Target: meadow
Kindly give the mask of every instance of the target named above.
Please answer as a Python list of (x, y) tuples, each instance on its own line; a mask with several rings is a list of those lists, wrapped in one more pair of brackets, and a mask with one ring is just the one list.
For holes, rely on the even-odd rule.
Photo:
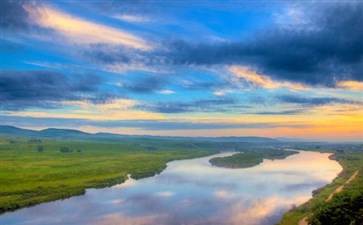
[(163, 143), (158, 142), (158, 147), (127, 144), (121, 142), (115, 143), (84, 141), (74, 141), (43, 139), (2, 137), (0, 141), (1, 166), (0, 181), (0, 212), (2, 213), (45, 202), (69, 197), (84, 194), (86, 188), (101, 188), (124, 182), (130, 173), (133, 179), (138, 179), (158, 174), (166, 168), (166, 163), (172, 160), (200, 157), (216, 153), (216, 150), (197, 148), (190, 148), (189, 144), (175, 143), (165, 140), (165, 146), (175, 146), (171, 148), (159, 148)]
[(254, 148), (252, 149), (239, 149), (242, 153), (237, 153), (231, 156), (221, 157), (212, 158), (209, 162), (213, 165), (221, 167), (232, 168), (245, 168), (254, 166), (259, 164), (263, 162), (263, 159), (268, 159), (272, 160), (277, 159), (283, 159), (290, 155), (299, 153), (295, 151), (288, 151), (276, 149), (268, 148)]

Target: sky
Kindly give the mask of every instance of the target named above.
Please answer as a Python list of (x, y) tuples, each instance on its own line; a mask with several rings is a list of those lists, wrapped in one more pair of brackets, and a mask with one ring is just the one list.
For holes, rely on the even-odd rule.
[(362, 141), (363, 134), (363, 3), (358, 1), (139, 1), (39, 1), (3, 0), (1, 4), (1, 124), (39, 130), (49, 127), (75, 129), (93, 133), (100, 132), (177, 136), (252, 136), (298, 138), (310, 140), (339, 141)]

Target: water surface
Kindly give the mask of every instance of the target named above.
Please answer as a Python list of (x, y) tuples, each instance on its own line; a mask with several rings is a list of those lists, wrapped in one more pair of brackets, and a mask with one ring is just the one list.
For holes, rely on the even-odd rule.
[(302, 151), (298, 154), (290, 156), (283, 160), (266, 160), (258, 166), (242, 169), (232, 169), (216, 167), (209, 164), (208, 160), (217, 156), (231, 155), (231, 153), (222, 153), (217, 155), (195, 159), (170, 162), (165, 170), (159, 175), (139, 180), (128, 179), (125, 183), (108, 188), (100, 189), (88, 189), (85, 195), (47, 203), (5, 214), (1, 216), (1, 224), (95, 224), (99, 225), (116, 224), (136, 225), (153, 224), (159, 225), (168, 224), (181, 224), (202, 225), (206, 224), (231, 225), (235, 224), (254, 225), (274, 224), (279, 221), (284, 211), (288, 210), (293, 204), (299, 205), (311, 198), (311, 191), (328, 183), (343, 169), (336, 161), (328, 160), (328, 153), (308, 152)]

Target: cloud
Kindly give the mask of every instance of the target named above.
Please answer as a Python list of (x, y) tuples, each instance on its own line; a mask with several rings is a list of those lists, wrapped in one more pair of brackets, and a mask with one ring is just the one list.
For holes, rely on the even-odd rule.
[(105, 102), (102, 104), (97, 105), (97, 108), (101, 109), (114, 110), (127, 109), (131, 108), (137, 104), (138, 103), (134, 100), (128, 99), (114, 99), (111, 101)]
[(179, 83), (186, 89), (191, 90), (196, 90), (215, 89), (220, 89), (228, 87), (230, 84), (224, 81), (213, 81), (215, 82), (209, 81), (195, 81), (187, 80), (183, 80)]
[(140, 104), (134, 108), (153, 112), (166, 113), (179, 113), (202, 112), (227, 112), (240, 111), (243, 109), (249, 108), (249, 106), (245, 106), (238, 103), (237, 99), (227, 98), (217, 98), (213, 99), (205, 99), (193, 101), (177, 101), (150, 103)]
[(149, 14), (154, 16), (159, 14), (163, 10), (160, 5), (156, 4), (153, 2), (148, 2), (136, 0), (134, 1), (112, 1), (100, 2), (96, 1), (88, 2), (79, 2), (80, 5), (84, 8), (86, 8), (91, 11), (91, 10), (96, 12), (99, 13), (112, 13), (112, 15), (118, 14), (127, 15), (145, 15)]
[(2, 105), (2, 110), (19, 110), (31, 107), (49, 108), (60, 107), (59, 103), (62, 101), (69, 101), (86, 100), (95, 103), (103, 103), (115, 97), (114, 95), (107, 93), (99, 92), (99, 86), (103, 83), (97, 75), (74, 75), (72, 76), (57, 72), (51, 71), (36, 70), (28, 71), (15, 71), (2, 71), (0, 75), (0, 82)]
[(8, 0), (3, 0), (0, 2), (1, 12), (1, 28), (8, 30), (18, 31), (19, 30), (25, 30), (29, 28), (28, 18), (28, 14), (23, 7), (23, 4), (27, 1), (18, 0), (14, 1)]
[(214, 91), (213, 94), (217, 96), (222, 96), (228, 93), (234, 92), (232, 91), (234, 90), (226, 89), (218, 89)]
[[(123, 110), (121, 107), (117, 110), (113, 110), (103, 109), (99, 110), (95, 107), (91, 109), (95, 111), (79, 110), (75, 110), (68, 113), (53, 113), (32, 111), (26, 112), (14, 112), (8, 113), (5, 115), (16, 116), (34, 118), (45, 118), (50, 119), (54, 118), (67, 119), (78, 119), (91, 122), (92, 121), (100, 122), (105, 121), (112, 123), (112, 121), (125, 120), (125, 121), (130, 120), (149, 120), (151, 121), (156, 120), (161, 120), (166, 118), (159, 114), (134, 110)], [(73, 126), (70, 123), (69, 126)], [(83, 125), (87, 126), (86, 124)]]
[[(136, 105), (137, 101), (129, 99), (115, 98), (107, 98), (107, 96), (104, 98), (100, 98), (106, 100), (96, 101), (66, 101), (58, 102), (63, 105), (67, 105), (80, 106), (85, 108), (88, 107), (97, 106), (97, 109), (102, 110), (123, 110), (128, 109)], [(78, 112), (83, 112), (79, 110), (78, 110)]]
[(159, 93), (164, 94), (174, 94), (175, 92), (171, 90), (162, 90), (160, 91), (159, 92)]
[[(32, 6), (16, 1), (5, 1), (5, 6), (9, 8), (5, 14), (3, 26), (11, 26), (24, 27), (28, 22), (30, 17), (38, 26), (56, 31), (73, 42), (85, 44), (90, 44), (80, 49), (81, 54), (94, 62), (108, 66), (109, 70), (119, 70), (123, 68), (154, 70), (164, 66), (170, 67), (183, 65), (188, 66), (218, 66), (222, 65), (255, 68), (254, 76), (245, 76), (250, 84), (260, 86), (264, 88), (272, 88), (280, 86), (294, 88), (302, 88), (308, 86), (342, 87), (358, 90), (343, 83), (348, 81), (361, 82), (363, 78), (361, 71), (363, 71), (363, 35), (359, 28), (363, 26), (363, 2), (335, 2), (329, 5), (318, 3), (285, 5), (285, 14), (278, 18), (276, 23), (266, 29), (255, 32), (250, 36), (241, 41), (207, 42), (194, 42), (177, 39), (159, 40), (161, 48), (155, 49), (145, 40), (128, 32), (108, 26), (88, 21), (65, 13), (49, 7)], [(117, 12), (126, 19), (135, 20), (142, 18), (148, 13), (155, 14), (155, 9), (162, 7), (137, 2), (135, 3), (108, 3), (104, 5), (90, 3), (88, 7), (98, 10), (105, 7), (113, 15)]]
[(307, 106), (318, 106), (334, 104), (362, 104), (362, 102), (354, 101), (341, 98), (327, 97), (304, 97), (296, 95), (282, 95), (277, 97), (278, 100), (284, 103), (289, 103), (302, 105)]
[(260, 115), (292, 115), (301, 114), (305, 112), (307, 110), (303, 109), (295, 109), (293, 110), (274, 111), (264, 111), (251, 113), (251, 114)]
[(124, 21), (132, 23), (142, 23), (148, 22), (152, 21), (148, 18), (143, 16), (139, 16), (123, 14), (121, 15), (117, 15), (113, 16), (114, 18)]
[[(30, 31), (35, 31), (42, 30), (31, 22), (30, 15), (28, 10), (32, 10), (34, 17), (37, 17), (40, 13), (43, 10), (38, 1), (32, 1), (32, 2), (24, 0), (0, 0), (1, 14), (0, 27), (2, 28), (2, 32), (5, 34), (8, 32), (13, 33), (30, 33)], [(2, 39), (3, 38), (7, 35), (2, 35)], [(27, 5), (27, 7), (23, 6)]]
[(27, 4), (23, 5), (23, 7), (28, 13), (30, 17), (38, 26), (55, 30), (72, 42), (81, 44), (102, 43), (110, 43), (143, 50), (150, 50), (152, 47), (143, 39), (125, 31), (108, 26), (91, 22), (84, 19), (78, 18), (73, 16), (49, 7), (42, 7), (42, 10), (32, 7)]
[(84, 126), (91, 126), (99, 128), (105, 128), (109, 129), (114, 128), (134, 128), (153, 131), (160, 131), (164, 130), (168, 131), (187, 130), (199, 130), (230, 129), (239, 129), (262, 128), (262, 129), (269, 128), (287, 127), (294, 128), (302, 128), (306, 125), (292, 123), (270, 122), (253, 122), (247, 123), (237, 122), (233, 123), (215, 122), (202, 122), (184, 121), (162, 120), (142, 120), (125, 117), (123, 120), (116, 120), (113, 118), (103, 118), (103, 120), (97, 120), (82, 118), (77, 118), (78, 115), (62, 118), (62, 115), (56, 115), (52, 118), (50, 114), (43, 113), (38, 116), (27, 113), (23, 113), (19, 114), (15, 113), (10, 113), (12, 114), (2, 116), (2, 121), (4, 125), (15, 125), (20, 124), (24, 127), (34, 127), (40, 125), (44, 127), (63, 127), (78, 128)]
[[(154, 72), (160, 73), (161, 69), (162, 68), (170, 65), (167, 58), (166, 52), (162, 49), (155, 49), (152, 51), (144, 51), (139, 49), (129, 48), (123, 46), (110, 43), (99, 43), (93, 44), (83, 45), (80, 49), (80, 55), (86, 59), (94, 63), (104, 66), (106, 70), (112, 71), (118, 73), (128, 70), (142, 70), (150, 72)], [(169, 67), (168, 72), (171, 71)]]
[(341, 88), (347, 89), (353, 91), (363, 91), (363, 82), (353, 81), (341, 81), (337, 83), (337, 86)]
[[(315, 24), (300, 25), (298, 29), (286, 29), (276, 26), (256, 34), (249, 40), (237, 42), (211, 43), (190, 43), (179, 40), (169, 43), (169, 48), (173, 54), (170, 59), (176, 64), (199, 65), (242, 65), (257, 68), (257, 74), (264, 74), (273, 78), (311, 85), (317, 85), (335, 87), (337, 81), (351, 80), (358, 81), (363, 79), (361, 72), (363, 68), (363, 32), (358, 32), (363, 25), (363, 3), (337, 3), (322, 6), (318, 3), (311, 13)], [(310, 25), (319, 29), (308, 29)]]
[[(166, 56), (162, 50), (144, 51), (139, 49), (129, 48), (124, 46), (108, 43), (99, 43), (95, 44), (81, 45), (79, 52), (80, 52), (80, 57), (82, 57), (86, 60), (99, 65), (106, 71), (120, 74), (126, 72), (124, 71), (137, 70), (144, 71), (152, 73), (165, 73), (162, 68), (168, 65)], [(170, 67), (165, 71), (170, 72)]]
[(116, 64), (114, 63), (123, 64), (130, 64), (131, 62), (138, 63), (138, 61), (142, 61), (141, 57), (144, 53), (113, 44), (99, 43), (97, 44), (93, 44), (85, 45), (81, 51), (83, 56), (86, 57), (94, 62), (101, 64)]
[(246, 83), (253, 87), (258, 88), (275, 89), (284, 87), (296, 90), (305, 90), (308, 88), (298, 83), (284, 82), (273, 81), (270, 77), (258, 74), (254, 71), (247, 67), (243, 66), (231, 66), (230, 68), (229, 66), (229, 71), (235, 76), (239, 78), (243, 78)]
[(156, 91), (160, 91), (164, 88), (167, 83), (167, 79), (163, 77), (157, 76), (146, 76), (148, 77), (141, 78), (134, 82), (122, 83), (118, 83), (117, 85), (135, 93), (151, 93)]
[[(130, 50), (126, 51), (108, 46), (95, 46), (88, 50), (88, 56), (100, 63), (121, 63), (125, 65), (143, 65), (147, 67), (170, 66), (205, 66), (209, 67), (223, 65), (230, 66), (241, 66), (238, 68), (256, 68), (252, 73), (245, 73), (243, 76), (250, 84), (267, 88), (285, 87), (302, 89), (309, 86), (337, 87), (339, 82), (346, 81), (362, 81), (363, 61), (363, 33), (359, 31), (363, 24), (363, 3), (356, 2), (352, 3), (343, 2), (324, 5), (317, 3), (305, 7), (309, 12), (309, 22), (303, 22), (303, 19), (295, 18), (296, 26), (282, 26), (279, 22), (267, 29), (256, 32), (242, 41), (206, 42), (194, 42), (177, 39), (166, 40), (162, 41), (163, 48), (150, 52), (146, 52)], [(293, 16), (300, 16), (292, 11)], [(305, 6), (301, 5), (303, 12)], [(237, 68), (231, 67), (232, 71)]]

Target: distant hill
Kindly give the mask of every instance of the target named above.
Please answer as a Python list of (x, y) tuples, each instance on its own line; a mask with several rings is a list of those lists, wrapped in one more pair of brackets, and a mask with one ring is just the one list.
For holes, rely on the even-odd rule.
[(40, 131), (31, 130), (19, 128), (13, 126), (1, 125), (0, 128), (0, 135), (3, 136), (13, 136), (20, 137), (39, 138), (43, 138), (64, 139), (72, 139), (87, 138), (93, 135), (91, 134), (77, 130), (59, 129), (51, 128), (42, 130)]
[(38, 131), (23, 129), (12, 126), (1, 125), (0, 128), (0, 134), (3, 135), (12, 136), (16, 136), (25, 137), (23, 136), (31, 137), (36, 136), (36, 135)]
[(216, 138), (216, 139), (224, 141), (230, 141), (247, 142), (278, 142), (278, 140), (270, 138), (262, 137), (241, 137), (232, 136), (228, 137), (220, 137)]
[(122, 139), (155, 139), (178, 140), (187, 140), (202, 141), (235, 142), (265, 143), (276, 143), (280, 141), (271, 138), (259, 137), (237, 137), (233, 136), (229, 137), (186, 137), (164, 136), (138, 135), (127, 135), (108, 133), (99, 133), (93, 134), (77, 130), (67, 129), (62, 129), (50, 128), (38, 131), (19, 128), (12, 126), (0, 125), (0, 135), (3, 136), (38, 138), (58, 139), (71, 140), (94, 140), (103, 141), (115, 139), (119, 140)]
[(84, 132), (77, 130), (65, 129), (47, 128), (49, 129), (42, 130), (38, 132), (38, 134), (40, 137), (49, 138), (59, 138), (64, 139), (87, 138), (91, 136), (92, 136), (92, 134)]
[(310, 140), (303, 139), (293, 138), (288, 138), (278, 137), (273, 139), (283, 142), (296, 142), (294, 143), (299, 142), (313, 142)]

